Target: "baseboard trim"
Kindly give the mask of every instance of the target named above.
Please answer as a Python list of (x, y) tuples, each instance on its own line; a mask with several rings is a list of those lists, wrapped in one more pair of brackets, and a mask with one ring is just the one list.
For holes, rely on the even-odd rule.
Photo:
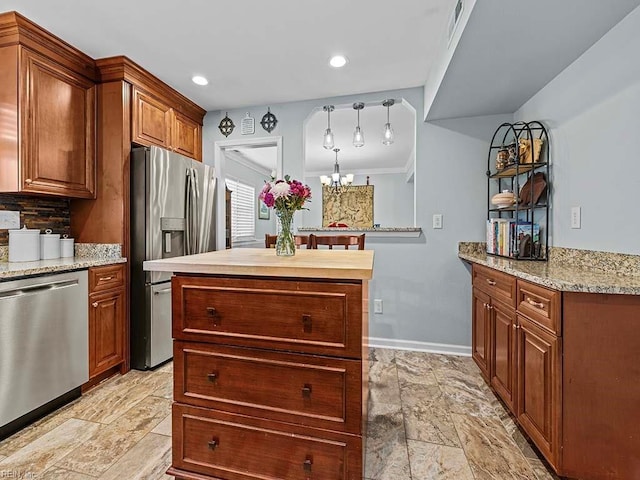
[(456, 355), (461, 356), (471, 356), (471, 347), (466, 346), (425, 342), (369, 337), (367, 342), (369, 347), (386, 348), (417, 351), (432, 353)]

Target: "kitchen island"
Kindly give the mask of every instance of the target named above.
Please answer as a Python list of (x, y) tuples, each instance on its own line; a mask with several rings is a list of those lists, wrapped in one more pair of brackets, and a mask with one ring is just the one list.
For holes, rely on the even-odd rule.
[(278, 257), (272, 249), (232, 249), (190, 256), (145, 262), (145, 270), (175, 272), (172, 282), (172, 317), (174, 345), (174, 401), (172, 413), (173, 459), (169, 474), (181, 479), (205, 479), (244, 480), (260, 478), (334, 480), (361, 480), (363, 475), (364, 447), (367, 413), (368, 352), (363, 342), (368, 330), (368, 283), (373, 273), (373, 251), (298, 250), (294, 257)]

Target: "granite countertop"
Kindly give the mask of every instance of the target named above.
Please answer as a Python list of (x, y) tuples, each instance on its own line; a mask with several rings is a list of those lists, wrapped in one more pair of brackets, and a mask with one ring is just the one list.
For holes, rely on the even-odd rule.
[(9, 262), (5, 259), (0, 262), (0, 281), (70, 271), (86, 269), (92, 267), (120, 263), (126, 263), (127, 259), (121, 256), (121, 248), (119, 244), (75, 244), (75, 257), (62, 258), (27, 262)]
[(292, 277), (305, 278), (358, 279), (368, 280), (372, 278), (374, 252), (370, 250), (297, 250), (294, 256), (289, 257), (277, 256), (274, 249), (256, 248), (240, 248), (216, 251), (200, 254), (149, 261), (145, 261), (143, 265), (144, 270), (183, 273)]
[[(515, 260), (491, 256), (479, 249), (469, 248), (462, 248), (462, 243), (457, 254), (462, 260), (486, 266), (543, 286), (562, 291), (613, 294), (640, 295), (640, 273), (631, 276), (628, 271), (617, 269), (615, 263), (611, 263), (609, 269), (590, 268), (584, 261), (568, 262), (566, 257), (555, 259), (550, 255), (550, 260), (546, 262)], [(602, 257), (606, 252), (594, 252), (593, 255)], [(589, 253), (581, 253), (577, 255), (588, 257)], [(616, 257), (620, 254), (611, 254)], [(576, 252), (589, 252), (584, 250)]]

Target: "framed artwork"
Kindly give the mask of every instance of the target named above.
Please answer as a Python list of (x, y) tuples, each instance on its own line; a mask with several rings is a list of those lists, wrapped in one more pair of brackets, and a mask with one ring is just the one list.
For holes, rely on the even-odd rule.
[(335, 194), (332, 187), (323, 186), (322, 197), (322, 207), (323, 215), (322, 226), (327, 228), (330, 224), (337, 223), (341, 223), (353, 228), (372, 228), (374, 223), (373, 218), (373, 209), (374, 189), (373, 185), (349, 186), (342, 192)]
[(262, 200), (258, 199), (258, 219), (265, 220), (269, 220), (270, 218), (270, 210)]

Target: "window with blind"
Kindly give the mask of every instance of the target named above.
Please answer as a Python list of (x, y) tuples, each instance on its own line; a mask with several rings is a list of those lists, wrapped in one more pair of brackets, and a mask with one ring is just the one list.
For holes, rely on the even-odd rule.
[(247, 240), (255, 240), (255, 221), (256, 213), (255, 211), (257, 199), (254, 187), (233, 179), (226, 179), (226, 185), (231, 191), (231, 216), (232, 242)]

